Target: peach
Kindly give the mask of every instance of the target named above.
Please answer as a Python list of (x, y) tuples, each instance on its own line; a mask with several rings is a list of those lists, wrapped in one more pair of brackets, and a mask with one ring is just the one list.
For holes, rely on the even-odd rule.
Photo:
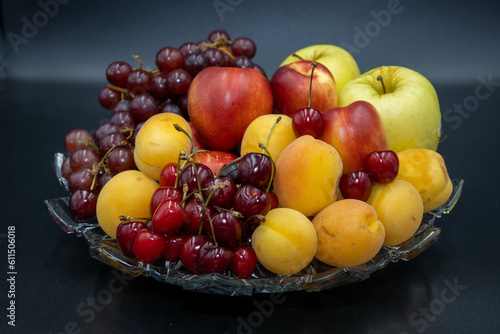
[(396, 179), (400, 180), (404, 180), (412, 184), (418, 191), (422, 199), (424, 207), (424, 212), (429, 212), (439, 207), (445, 203), (452, 194), (453, 186), (448, 174), (444, 159), (440, 154), (433, 150), (427, 149), (414, 148), (402, 151), (398, 153), (399, 163), (399, 170)]
[(158, 181), (162, 170), (168, 163), (177, 163), (180, 152), (184, 150), (187, 155), (192, 151), (192, 144), (187, 135), (175, 129), (174, 124), (178, 124), (183, 129), (191, 136), (192, 134), (190, 126), (186, 120), (181, 116), (171, 113), (161, 113), (153, 116), (145, 122), (137, 134), (134, 151), (134, 160), (139, 170), (154, 180)]
[(377, 213), (377, 216), (384, 226), (385, 230), (385, 236), (384, 245), (389, 246), (394, 246), (402, 243), (408, 240), (418, 229), (421, 223), (423, 215), (423, 204), (420, 195), (414, 186), (408, 182), (401, 180), (396, 180), (387, 184), (375, 184), (367, 203), (371, 205)]
[(336, 201), (338, 194), (338, 186), (340, 178), (342, 174), (343, 166), (341, 158), (335, 148), (328, 144), (309, 135), (305, 135), (298, 138), (291, 143), (282, 153), (276, 163), (276, 168), (273, 185), (276, 194), (279, 200), (280, 206), (294, 209), (309, 217), (313, 216), (327, 206)]
[[(289, 116), (272, 114), (270, 115), (264, 115), (257, 118), (248, 126), (243, 136), (240, 152), (241, 156), (250, 152), (257, 152), (261, 154), (262, 150), (259, 146), (259, 142), (265, 145), (268, 137), (269, 136), (269, 140), (266, 147), (275, 163), (283, 151), (287, 146), (297, 138), (293, 130), (292, 124), (292, 120)], [(269, 135), (274, 124), (280, 115), (281, 119), (275, 127), (270, 136)]]
[(116, 238), (116, 230), (121, 221), (119, 217), (123, 215), (135, 218), (151, 218), (150, 207), (151, 199), (154, 193), (159, 187), (157, 183), (140, 171), (133, 170), (129, 170), (117, 174), (106, 183), (99, 194), (97, 202), (96, 214), (98, 222), (105, 233), (112, 238)]
[(362, 264), (373, 258), (380, 250), (383, 244), (385, 237), (385, 231), (384, 226), (381, 221), (377, 219), (377, 214), (374, 208), (365, 202), (353, 199), (345, 199), (333, 203), (325, 208), (315, 216), (312, 222), (318, 235), (318, 247), (316, 255), (317, 259), (329, 265), (343, 267), (354, 267)]
[(255, 251), (258, 260), (265, 268), (274, 273), (284, 275), (294, 274), (305, 268), (312, 260), (316, 254), (317, 244), (317, 237), (316, 232), (310, 220), (305, 216), (296, 210), (285, 208), (277, 208), (272, 210), (265, 216), (266, 221), (261, 223), (255, 230), (252, 237), (252, 246)]

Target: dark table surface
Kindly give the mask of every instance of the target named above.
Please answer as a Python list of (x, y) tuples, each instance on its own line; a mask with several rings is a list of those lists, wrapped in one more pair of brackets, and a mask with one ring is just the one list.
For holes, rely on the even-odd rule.
[[(355, 284), (319, 292), (289, 292), (274, 300), (267, 294), (238, 297), (219, 296), (196, 293), (142, 276), (131, 280), (123, 277), (115, 270), (91, 257), (85, 240), (63, 232), (52, 219), (44, 205), (44, 200), (68, 195), (56, 178), (53, 168), (53, 154), (64, 150), (63, 140), (66, 133), (75, 128), (95, 129), (109, 114), (98, 105), (97, 94), (105, 82), (102, 72), (109, 62), (118, 58), (121, 48), (108, 59), (99, 52), (91, 52), (85, 57), (75, 54), (76, 63), (71, 63), (70, 46), (61, 45), (57, 53), (57, 44), (50, 36), (67, 39), (78, 50), (83, 50), (84, 43), (76, 36), (64, 36), (65, 17), (59, 13), (31, 44), (19, 45), (26, 49), (18, 55), (10, 50), (9, 76), (0, 83), (0, 107), (2, 118), (1, 182), (0, 205), (2, 216), (0, 227), (0, 251), (3, 255), (1, 305), (4, 313), (0, 322), (0, 333), (338, 333), (496, 333), (500, 324), (498, 318), (500, 285), (498, 259), (500, 252), (500, 197), (497, 190), (500, 140), (499, 132), (500, 78), (497, 56), (484, 55), (494, 43), (491, 7), (479, 13), (478, 9), (459, 2), (444, 19), (447, 23), (471, 14), (484, 14), (483, 23), (462, 30), (479, 37), (469, 42), (481, 49), (475, 60), (473, 51), (465, 55), (450, 50), (443, 61), (439, 53), (448, 50), (440, 47), (430, 58), (439, 60), (434, 65), (422, 55), (399, 54), (405, 65), (416, 67), (431, 78), (438, 94), (443, 115), (443, 130), (447, 138), (440, 144), (439, 151), (445, 159), (451, 178), (465, 178), (464, 192), (454, 210), (436, 222), (442, 231), (439, 241), (411, 261), (392, 263), (366, 280)], [(300, 7), (286, 10), (287, 22), (267, 31), (278, 35), (277, 52), (266, 54), (265, 48), (273, 49), (272, 38), (256, 27), (255, 38), (262, 47), (259, 60), (270, 75), (288, 51), (319, 42), (323, 36), (307, 37), (307, 32), (327, 27), (327, 20), (315, 22), (303, 32), (295, 32), (306, 25), (300, 20)], [(379, 53), (372, 63), (368, 54), (384, 51), (386, 39), (401, 37), (397, 28), (409, 29), (403, 21), (414, 19), (426, 6), (415, 4), (418, 11), (395, 23), (358, 56), (362, 72), (374, 66), (382, 57)], [(241, 35), (246, 32), (236, 23), (247, 10), (253, 14), (250, 2), (233, 1), (235, 18), (227, 16), (225, 22), (211, 11), (206, 25), (195, 29), (208, 32), (217, 25)], [(16, 263), (15, 296), (9, 297), (7, 257), (9, 225), (15, 228)], [(19, 30), (24, 12), (19, 7), (3, 2), (6, 32)], [(345, 41), (353, 37), (353, 27), (362, 26), (374, 5), (365, 4), (363, 15), (347, 25)], [(57, 54), (61, 66), (47, 59), (55, 75), (48, 80), (44, 77), (49, 71), (37, 57), (49, 59), (51, 54)], [(484, 80), (492, 82), (487, 98), (477, 99), (477, 89)], [(9, 300), (15, 300), (15, 327), (7, 325)], [(174, 34), (172, 45), (192, 39)], [(291, 46), (279, 39), (292, 40), (290, 33), (301, 40)], [(106, 44), (106, 36), (101, 34), (93, 49)], [(403, 45), (426, 42), (411, 34), (412, 42), (403, 41)], [(67, 3), (68, 12), (75, 11), (82, 3)], [(459, 45), (460, 38), (451, 31), (443, 39), (451, 38)], [(435, 17), (444, 8), (427, 6)], [(34, 1), (26, 11), (32, 15), (38, 8)], [(80, 32), (88, 43), (94, 36), (88, 32)], [(189, 13), (182, 13), (181, 19), (191, 24)], [(469, 107), (462, 114), (456, 111), (460, 105)], [(135, 35), (143, 50), (148, 45)], [(273, 19), (270, 13), (256, 21)], [(336, 43), (327, 34), (325, 43)], [(102, 24), (103, 18), (97, 15), (96, 24)], [(248, 35), (252, 35), (250, 26), (244, 26)], [(396, 56), (390, 55), (389, 62), (395, 62)], [(194, 34), (191, 26), (185, 34)], [(92, 70), (102, 74), (94, 78)], [(159, 48), (147, 47), (148, 52)]]

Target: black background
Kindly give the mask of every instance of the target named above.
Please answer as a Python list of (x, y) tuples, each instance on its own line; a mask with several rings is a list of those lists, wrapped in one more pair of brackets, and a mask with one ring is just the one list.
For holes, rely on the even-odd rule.
[[(498, 18), (500, 6), (492, 1), (438, 1), (400, 0), (399, 14), (393, 14), (384, 26), (376, 23), (374, 14), (387, 9), (390, 1), (275, 1), (223, 0), (231, 9), (219, 15), (212, 1), (182, 1), (106, 2), (73, 0), (59, 5), (57, 11), (15, 50), (11, 40), (14, 33), (22, 37), (25, 20), (32, 22), (42, 7), (38, 1), (2, 1), (2, 21), (7, 38), (7, 77), (0, 82), (0, 109), (2, 117), (3, 142), (1, 151), (0, 246), (2, 275), (0, 333), (196, 333), (304, 333), (490, 333), (497, 332), (500, 287), (498, 263), (500, 232), (498, 181), (499, 152), (500, 52)], [(75, 128), (94, 129), (109, 116), (97, 103), (98, 91), (106, 84), (104, 70), (114, 60), (132, 61), (131, 54), (139, 54), (147, 66), (154, 67), (154, 56), (160, 48), (205, 39), (210, 31), (217, 28), (226, 29), (232, 37), (245, 36), (252, 38), (259, 48), (254, 60), (271, 75), (287, 55), (303, 47), (320, 43), (357, 46), (359, 51), (353, 54), (362, 72), (383, 65), (402, 65), (420, 72), (434, 84), (440, 100), (445, 138), (438, 149), (446, 161), (451, 178), (465, 178), (464, 192), (456, 208), (436, 224), (442, 228), (441, 240), (412, 261), (393, 263), (361, 283), (316, 293), (296, 292), (283, 295), (270, 312), (258, 319), (259, 305), (268, 304), (270, 296), (226, 297), (197, 294), (143, 276), (127, 282), (108, 304), (82, 316), (76, 311), (82, 307), (88, 311), (88, 301), (95, 298), (115, 277), (112, 269), (90, 257), (85, 240), (64, 233), (52, 220), (43, 204), (44, 199), (67, 196), (54, 175), (52, 161), (53, 153), (64, 150), (63, 140), (66, 133)], [(16, 296), (16, 327), (7, 326), (7, 226), (15, 226), (17, 259)], [(442, 303), (448, 282), (462, 287), (450, 303)], [(477, 99), (477, 90), (484, 81), (493, 82), (487, 98)], [(377, 26), (367, 41), (361, 42), (358, 32)], [(260, 320), (255, 326), (243, 328), (240, 324)], [(464, 112), (455, 111), (462, 105)]]

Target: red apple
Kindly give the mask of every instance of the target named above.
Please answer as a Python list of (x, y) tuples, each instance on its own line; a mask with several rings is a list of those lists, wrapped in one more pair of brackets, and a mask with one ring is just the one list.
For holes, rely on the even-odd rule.
[(198, 162), (203, 164), (209, 167), (216, 176), (222, 167), (227, 164), (238, 158), (238, 156), (229, 152), (212, 150), (207, 152), (201, 152), (197, 153), (198, 157)]
[(366, 157), (370, 152), (387, 150), (388, 146), (386, 135), (381, 119), (375, 107), (366, 101), (357, 101), (345, 107), (339, 107), (326, 110), (323, 114), (325, 123), (323, 135), (320, 139), (331, 145), (338, 151), (343, 163), (343, 172), (344, 174), (356, 171), (365, 170), (364, 163)]
[[(297, 109), (308, 107), (309, 99), (311, 73), (313, 66), (311, 61), (298, 61), (279, 67), (271, 78), (270, 82), (274, 98), (274, 112), (287, 115), (291, 117)], [(317, 63), (317, 67), (314, 69), (311, 93), (311, 103), (310, 107), (318, 109), (322, 112), (328, 109), (333, 108), (338, 106), (337, 90), (335, 80), (332, 74), (324, 65)]]
[(188, 122), (192, 131), (192, 138), (194, 142), (194, 146), (193, 151), (194, 149), (199, 150), (206, 150), (208, 149), (201, 141), (192, 124), (190, 121)]
[(201, 71), (193, 80), (188, 92), (188, 113), (193, 126), (201, 141), (211, 150), (230, 151), (240, 144), (244, 133), (249, 124), (256, 118), (263, 115), (272, 113), (273, 103), (273, 97), (270, 85), (264, 76), (258, 71), (252, 68), (208, 67)]

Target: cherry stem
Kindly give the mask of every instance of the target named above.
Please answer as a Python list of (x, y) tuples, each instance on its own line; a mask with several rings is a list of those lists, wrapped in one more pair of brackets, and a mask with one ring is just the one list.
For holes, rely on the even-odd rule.
[(274, 175), (274, 170), (275, 168), (273, 160), (268, 150), (267, 150), (266, 146), (262, 145), (262, 143), (259, 143), (259, 147), (263, 149), (267, 154), (269, 157), (271, 161), (271, 176), (267, 187), (266, 192), (269, 192), (273, 181)]
[(139, 218), (128, 216), (123, 215), (119, 216), (120, 221), (124, 222), (128, 222), (134, 220), (141, 220), (148, 221), (151, 219), (149, 218)]
[[(268, 144), (272, 133), (279, 122), (281, 121), (282, 117), (283, 116), (278, 116), (278, 117), (272, 127), (268, 135), (264, 146), (267, 147)], [(262, 153), (264, 153), (267, 151), (264, 149), (263, 148)], [(269, 154), (270, 158), (272, 157)]]
[[(200, 227), (198, 233), (200, 236), (202, 231), (205, 214), (207, 209), (206, 209), (212, 196), (217, 190), (226, 188), (229, 184), (225, 182), (221, 182), (219, 185), (209, 188), (212, 190), (211, 191), (204, 204), (204, 207), (201, 220)], [(217, 248), (218, 244), (216, 240), (214, 230), (213, 223), (212, 223), (210, 215), (208, 215), (210, 226), (212, 233), (212, 237)]]
[(315, 69), (318, 65), (319, 64), (315, 61), (312, 61), (311, 64), (313, 67), (311, 71), (310, 82), (309, 93), (308, 108), (312, 107), (311, 106), (311, 98), (312, 92), (313, 74)]
[(181, 172), (180, 165), (181, 157), (185, 157), (186, 153), (184, 150), (181, 150), (178, 157), (177, 170), (175, 181), (175, 187), (179, 186), (178, 185), (180, 170)]
[(174, 124), (175, 129), (180, 132), (184, 133), (189, 139), (191, 141), (195, 158), (195, 162), (198, 163), (198, 159), (197, 152), (193, 138), (180, 126), (178, 124)]
[(237, 211), (224, 208), (218, 206), (214, 206), (215, 209), (219, 211), (223, 211), (231, 213), (232, 216), (239, 219), (243, 219), (244, 217), (241, 213)]
[(378, 81), (380, 81), (383, 89), (383, 93), (386, 94), (386, 89), (383, 78), (381, 75), (378, 75), (377, 78)]

